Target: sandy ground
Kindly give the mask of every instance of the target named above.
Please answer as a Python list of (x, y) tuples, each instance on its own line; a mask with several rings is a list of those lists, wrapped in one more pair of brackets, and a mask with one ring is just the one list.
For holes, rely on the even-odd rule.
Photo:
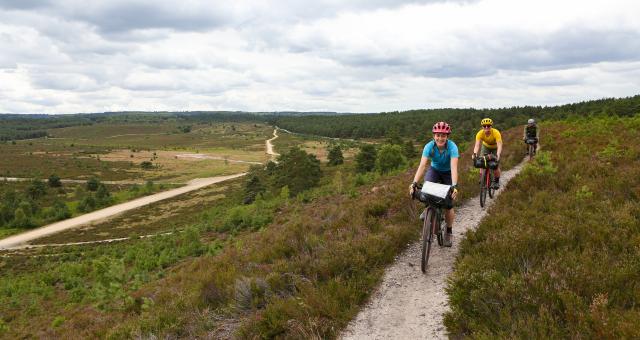
[(85, 224), (99, 220), (133, 209), (172, 197), (210, 185), (245, 175), (245, 173), (240, 173), (232, 175), (197, 179), (191, 181), (185, 186), (151, 195), (113, 206), (52, 224), (0, 240), (0, 250), (5, 249), (14, 249), (28, 246), (26, 243), (35, 239), (69, 229), (78, 227)]
[[(449, 308), (446, 294), (444, 290), (447, 278), (452, 271), (455, 257), (458, 252), (459, 241), (467, 230), (475, 228), (486, 214), (487, 209), (495, 202), (487, 197), (487, 204), (483, 210), (479, 204), (479, 199), (477, 196), (456, 210), (453, 248), (438, 247), (436, 242), (432, 247), (426, 275), (421, 272), (421, 243), (417, 242), (410, 245), (407, 250), (398, 257), (393, 265), (387, 269), (382, 282), (370, 300), (339, 338), (344, 339), (444, 339), (448, 338), (443, 322), (443, 315)], [(502, 189), (497, 191), (498, 196), (506, 185), (521, 169), (525, 162), (508, 171), (503, 171), (501, 178)]]
[(274, 137), (268, 140), (266, 140), (266, 153), (272, 156), (272, 159), (275, 163), (275, 158), (280, 155), (279, 154), (274, 152), (273, 150), (273, 146), (272, 141), (278, 138), (277, 131), (277, 129), (274, 129), (273, 136), (274, 134)]
[[(185, 186), (151, 195), (113, 206), (73, 218), (58, 222), (23, 233), (0, 240), (0, 250), (7, 249), (16, 249), (29, 247), (28, 242), (49, 235), (65, 230), (79, 227), (83, 225), (110, 217), (120, 213), (172, 197), (217, 183), (245, 175), (246, 173), (233, 174), (233, 175), (194, 179)], [(266, 141), (266, 153), (274, 157), (279, 155), (273, 151), (273, 146), (272, 141), (278, 138), (275, 128), (273, 133), (274, 137)], [(183, 154), (181, 158), (192, 159), (198, 159), (210, 156), (199, 154)], [(24, 180), (15, 178), (6, 178), (6, 180)]]

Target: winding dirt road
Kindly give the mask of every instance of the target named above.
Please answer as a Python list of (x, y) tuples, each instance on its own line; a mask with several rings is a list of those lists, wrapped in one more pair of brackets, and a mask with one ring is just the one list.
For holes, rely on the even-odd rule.
[(277, 155), (278, 157), (280, 154), (274, 152), (273, 150), (273, 146), (272, 141), (278, 138), (277, 131), (278, 128), (275, 128), (273, 132), (274, 137), (270, 139), (266, 140), (266, 153), (272, 156), (272, 160), (276, 163), (275, 159)]
[[(427, 273), (423, 274), (420, 269), (421, 261), (420, 257), (421, 245), (419, 241), (410, 245), (407, 250), (398, 257), (393, 265), (388, 268), (378, 289), (367, 304), (350, 324), (340, 337), (342, 339), (448, 339), (442, 316), (449, 308), (446, 294), (444, 290), (447, 278), (452, 272), (460, 241), (467, 230), (475, 228), (487, 213), (487, 209), (493, 204), (494, 200), (487, 199), (487, 206), (483, 210), (479, 205), (479, 198), (475, 197), (456, 210), (453, 247), (449, 248), (440, 247), (436, 245), (432, 247)], [(498, 196), (505, 186), (521, 170), (526, 162), (522, 162), (511, 170), (503, 172), (501, 178), (502, 189), (497, 191)]]
[(245, 175), (245, 173), (192, 180), (185, 186), (151, 195), (113, 206), (52, 224), (0, 240), (0, 250), (5, 249), (13, 249), (27, 247), (26, 243), (32, 240), (99, 220), (133, 209), (166, 199), (216, 183), (239, 177)]
[[(136, 199), (131, 201), (109, 207), (86, 214), (38, 228), (27, 232), (5, 238), (0, 240), (0, 250), (13, 249), (17, 249), (29, 247), (28, 242), (49, 235), (65, 230), (74, 228), (109, 217), (130, 210), (208, 186), (217, 183), (245, 175), (247, 173), (240, 173), (231, 175), (206, 178), (194, 179), (185, 186)], [(273, 157), (280, 155), (273, 151), (273, 146), (272, 141), (279, 137), (278, 136), (275, 128), (273, 133), (274, 137), (266, 141), (266, 152)], [(200, 157), (205, 155), (193, 154), (185, 154), (184, 157)], [(18, 178), (5, 178), (5, 180), (12, 181), (29, 180)]]

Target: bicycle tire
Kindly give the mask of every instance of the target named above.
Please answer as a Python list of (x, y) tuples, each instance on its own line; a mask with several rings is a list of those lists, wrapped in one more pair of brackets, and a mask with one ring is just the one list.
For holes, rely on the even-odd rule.
[(488, 194), (491, 199), (495, 198), (494, 197), (495, 189), (493, 185), (494, 179), (494, 170), (487, 170), (489, 171), (488, 190)]
[(533, 144), (529, 144), (528, 152), (529, 160), (532, 160), (533, 156)]
[(486, 175), (487, 177), (486, 171), (488, 171), (488, 169), (483, 169), (482, 172), (482, 176), (480, 192), (480, 206), (483, 207), (485, 206), (487, 192), (486, 183)]
[(423, 273), (426, 273), (426, 268), (427, 266), (431, 248), (433, 233), (434, 214), (432, 208), (427, 208), (427, 212), (425, 216), (423, 227), (421, 261), (421, 269)]
[(444, 235), (441, 220), (441, 213), (436, 211), (436, 218), (435, 216), (436, 222), (435, 230), (436, 232), (438, 245), (441, 247), (444, 245)]

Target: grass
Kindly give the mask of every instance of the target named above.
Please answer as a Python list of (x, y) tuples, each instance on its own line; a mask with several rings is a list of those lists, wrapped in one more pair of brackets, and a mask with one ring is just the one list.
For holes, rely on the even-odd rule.
[[(19, 201), (31, 202), (30, 206), (37, 207), (34, 211), (30, 213), (30, 220), (29, 225), (18, 226), (12, 221), (4, 221), (0, 226), (0, 236), (4, 237), (23, 232), (52, 223), (63, 219), (75, 217), (86, 213), (88, 211), (80, 211), (79, 206), (80, 201), (89, 194), (96, 195), (86, 190), (86, 184), (82, 183), (66, 183), (62, 186), (57, 188), (53, 188), (46, 186), (46, 191), (43, 196), (33, 200), (27, 198), (27, 189), (31, 183), (27, 181), (14, 182), (2, 181), (0, 184), (0, 196), (4, 200), (0, 201), (0, 206), (7, 204), (6, 201), (7, 194), (12, 192), (16, 193)], [(100, 206), (96, 206), (94, 210), (100, 209), (164, 190), (176, 185), (159, 185), (149, 182), (143, 186), (136, 185), (114, 184), (104, 184), (111, 196), (108, 201), (103, 202)], [(56, 215), (54, 206), (56, 201), (62, 202), (68, 208), (68, 215), (64, 217)]]
[(622, 119), (614, 117), (548, 123), (544, 125), (545, 134), (541, 142), (543, 150), (508, 186), (477, 230), (468, 232), (461, 246), (461, 251), (447, 289), (452, 309), (444, 319), (451, 336), (477, 338), (638, 338), (640, 314), (637, 306), (640, 301), (640, 239), (638, 235), (640, 223), (640, 116)]
[[(45, 178), (54, 173), (65, 179), (86, 179), (92, 176), (97, 176), (104, 180), (133, 180), (162, 179), (187, 180), (201, 176), (207, 176), (244, 171), (248, 165), (224, 161), (223, 159), (253, 161), (260, 162), (266, 160), (264, 141), (271, 136), (272, 128), (263, 124), (251, 123), (203, 123), (189, 125), (191, 130), (186, 133), (180, 130), (181, 125), (176, 122), (170, 121), (162, 123), (147, 124), (141, 123), (98, 123), (88, 126), (75, 126), (48, 130), (51, 137), (19, 141), (15, 143), (5, 142), (0, 145), (0, 156), (3, 160), (0, 176), (12, 177)], [(201, 153), (222, 158), (222, 160), (191, 161), (176, 157), (185, 153)], [(152, 161), (154, 171), (145, 171), (140, 168), (143, 161)], [(189, 170), (185, 176), (185, 169)]]
[[(132, 337), (290, 338), (332, 338), (354, 317), (382, 277), (384, 269), (409, 242), (418, 238), (420, 229), (415, 210), (410, 209), (407, 189), (416, 168), (394, 171), (384, 176), (376, 173), (354, 174), (354, 164), (349, 158), (345, 164), (335, 167), (323, 167), (324, 175), (320, 186), (290, 199), (283, 197), (266, 197), (248, 206), (233, 208), (242, 197), (240, 190), (231, 190), (219, 201), (187, 207), (173, 216), (165, 216), (158, 205), (131, 218), (139, 221), (112, 220), (105, 228), (113, 237), (122, 225), (138, 223), (152, 212), (163, 217), (152, 223), (156, 231), (175, 226), (177, 233), (108, 245), (80, 246), (33, 250), (28, 254), (35, 257), (13, 255), (0, 266), (0, 307), (6, 336), (119, 338)], [(475, 184), (464, 180), (470, 191)], [(164, 211), (175, 210), (168, 205)]]

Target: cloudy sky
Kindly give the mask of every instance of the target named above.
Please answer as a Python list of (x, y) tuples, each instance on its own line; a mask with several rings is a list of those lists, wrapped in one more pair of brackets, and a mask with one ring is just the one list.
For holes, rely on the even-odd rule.
[(592, 99), (640, 94), (640, 0), (477, 0), (434, 0), (412, 1), (372, 0), (279, 0), (196, 1), (192, 0), (0, 0), (0, 113), (66, 113), (135, 110), (200, 110), (373, 112), (442, 107), (502, 107), (516, 105), (552, 105)]

